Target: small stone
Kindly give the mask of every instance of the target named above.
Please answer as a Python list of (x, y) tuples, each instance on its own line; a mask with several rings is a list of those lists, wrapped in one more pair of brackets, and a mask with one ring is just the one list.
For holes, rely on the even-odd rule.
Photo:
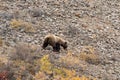
[(117, 41), (120, 45), (120, 36), (117, 37)]

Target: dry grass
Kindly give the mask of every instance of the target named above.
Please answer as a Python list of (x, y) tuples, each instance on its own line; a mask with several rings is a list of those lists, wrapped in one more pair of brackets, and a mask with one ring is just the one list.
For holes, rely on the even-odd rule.
[(79, 55), (79, 57), (80, 59), (85, 61), (89, 63), (96, 64), (100, 63), (99, 62), (99, 58), (97, 54), (95, 54), (95, 49), (91, 46), (85, 46), (82, 50), (82, 51)]
[(35, 74), (34, 79), (37, 80), (45, 80), (46, 78), (46, 77), (45, 73), (44, 73), (40, 71), (39, 72)]
[(0, 48), (3, 44), (3, 41), (0, 37)]
[(6, 56), (2, 56), (1, 54), (0, 59), (0, 66), (2, 66), (2, 64), (6, 64), (8, 62), (8, 58)]
[(88, 62), (88, 63), (97, 64), (99, 63), (99, 59), (97, 55), (93, 54), (80, 53), (80, 59)]
[(69, 66), (74, 65), (78, 65), (80, 62), (79, 58), (77, 58), (77, 57), (72, 55), (72, 52), (68, 52), (67, 55), (63, 56), (60, 58), (60, 62), (64, 63)]
[(20, 60), (29, 61), (33, 61), (31, 60), (37, 56), (36, 53), (35, 53), (38, 47), (38, 46), (25, 43), (20, 42), (20, 43), (17, 44), (14, 48), (9, 54), (10, 59), (15, 60)]
[(33, 28), (33, 24), (28, 22), (22, 21), (24, 20), (19, 20), (13, 19), (13, 21), (12, 19), (10, 23), (12, 28), (19, 29), (24, 29), (25, 32), (35, 32), (35, 29)]
[(90, 46), (84, 46), (82, 49), (81, 53), (94, 54), (95, 52), (95, 51), (94, 47)]

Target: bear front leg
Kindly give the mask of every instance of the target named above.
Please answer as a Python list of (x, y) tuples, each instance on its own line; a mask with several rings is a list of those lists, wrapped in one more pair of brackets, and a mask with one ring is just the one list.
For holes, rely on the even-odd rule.
[(42, 47), (43, 47), (44, 50), (48, 45), (49, 44), (44, 42)]
[(58, 43), (57, 42), (53, 48), (53, 50), (59, 52), (60, 50), (60, 44)]

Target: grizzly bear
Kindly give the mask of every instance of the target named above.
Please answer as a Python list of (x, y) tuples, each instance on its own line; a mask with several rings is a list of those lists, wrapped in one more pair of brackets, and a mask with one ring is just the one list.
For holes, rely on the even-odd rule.
[(67, 47), (67, 42), (63, 39), (59, 37), (52, 34), (47, 34), (49, 35), (46, 35), (43, 43), (43, 47), (42, 45), (43, 49), (44, 49), (49, 45), (53, 47), (53, 51), (55, 51), (59, 52), (60, 50), (60, 46), (64, 47), (62, 48), (66, 50), (68, 46)]

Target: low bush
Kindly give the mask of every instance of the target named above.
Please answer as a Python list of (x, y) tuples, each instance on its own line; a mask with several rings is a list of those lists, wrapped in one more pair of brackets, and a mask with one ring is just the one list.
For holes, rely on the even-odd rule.
[(25, 32), (35, 32), (35, 29), (33, 28), (33, 24), (28, 22), (22, 21), (24, 20), (19, 20), (13, 19), (13, 21), (12, 19), (10, 23), (12, 28), (15, 29), (24, 29)]

